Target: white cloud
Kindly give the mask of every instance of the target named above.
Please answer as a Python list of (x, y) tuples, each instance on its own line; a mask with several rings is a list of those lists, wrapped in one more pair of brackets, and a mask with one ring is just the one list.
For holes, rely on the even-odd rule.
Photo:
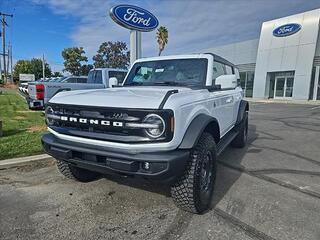
[(49, 64), (52, 72), (54, 73), (55, 72), (63, 72), (64, 66), (61, 64), (60, 64), (53, 62), (48, 61)]
[[(163, 54), (172, 54), (189, 52), (193, 52), (198, 50), (239, 41), (256, 38), (259, 36), (261, 23), (264, 21), (315, 8), (320, 6), (317, 0), (281, 0), (283, 1), (273, 0), (266, 1), (260, 0), (224, 0), (200, 1), (172, 0), (170, 1), (150, 0), (148, 1), (129, 1), (129, 4), (139, 5), (151, 11), (158, 17), (160, 24), (166, 26), (169, 31), (169, 42)], [(96, 53), (100, 43), (111, 40), (112, 41), (120, 40), (128, 43), (129, 39), (129, 30), (122, 28), (112, 21), (108, 14), (109, 9), (114, 5), (118, 4), (118, 1), (98, 0), (93, 1), (81, 0), (32, 0), (39, 4), (46, 4), (54, 13), (63, 15), (67, 17), (70, 15), (79, 19), (79, 25), (75, 28), (74, 32), (70, 33), (70, 37), (76, 46), (83, 46), (90, 58)], [(158, 52), (155, 37), (155, 32), (142, 34), (142, 40), (143, 56), (153, 56)]]

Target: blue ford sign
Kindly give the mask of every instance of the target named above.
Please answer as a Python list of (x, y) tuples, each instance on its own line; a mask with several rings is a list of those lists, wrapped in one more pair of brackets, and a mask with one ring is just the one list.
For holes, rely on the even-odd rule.
[(124, 27), (132, 30), (143, 31), (151, 31), (157, 28), (158, 24), (159, 24), (158, 20), (153, 14), (146, 10), (136, 6), (130, 5), (118, 5), (110, 9), (110, 15), (113, 20), (120, 25)]
[(292, 23), (291, 24), (287, 24), (280, 26), (275, 29), (274, 28), (273, 35), (276, 37), (285, 37), (294, 34), (300, 30), (301, 29), (301, 25), (300, 24)]

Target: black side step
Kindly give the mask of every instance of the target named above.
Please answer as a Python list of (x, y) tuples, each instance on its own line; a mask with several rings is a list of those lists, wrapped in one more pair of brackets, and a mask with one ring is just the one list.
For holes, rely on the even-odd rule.
[(220, 155), (224, 150), (232, 141), (238, 134), (238, 132), (235, 128), (231, 130), (221, 139), (220, 139), (219, 143), (217, 145), (217, 155)]

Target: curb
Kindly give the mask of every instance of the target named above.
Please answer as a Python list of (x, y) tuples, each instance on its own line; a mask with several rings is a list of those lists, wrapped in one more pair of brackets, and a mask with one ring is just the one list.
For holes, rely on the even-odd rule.
[(265, 99), (259, 99), (245, 98), (245, 100), (246, 100), (253, 103), (273, 103), (288, 104), (305, 105), (316, 106), (320, 106), (320, 102), (319, 100), (315, 101), (295, 100), (283, 100)]
[(0, 160), (0, 169), (2, 169), (14, 167), (23, 165), (34, 162), (38, 161), (42, 161), (47, 160), (53, 158), (47, 154), (40, 154), (42, 155), (37, 155), (25, 157), (9, 159), (5, 160)]

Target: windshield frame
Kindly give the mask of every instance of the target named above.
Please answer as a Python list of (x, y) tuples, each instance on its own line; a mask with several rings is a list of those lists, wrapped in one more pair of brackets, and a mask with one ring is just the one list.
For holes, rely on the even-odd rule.
[[(128, 87), (151, 86), (175, 86), (193, 88), (204, 88), (206, 85), (208, 68), (209, 62), (208, 58), (204, 57), (196, 58), (178, 58), (168, 59), (168, 58), (156, 60), (144, 61), (139, 61), (137, 62), (131, 67), (129, 72), (124, 81), (122, 86), (124, 87)], [(131, 79), (133, 79), (137, 68), (142, 65), (146, 63), (160, 62), (165, 61), (184, 61), (184, 60), (188, 61), (189, 60), (199, 60), (204, 61), (204, 71), (202, 77), (202, 78), (199, 83), (194, 84), (190, 84), (190, 82), (186, 84), (183, 84), (183, 81), (179, 82), (171, 81), (173, 80), (168, 79), (168, 81), (153, 82), (139, 84), (138, 82), (133, 82)], [(130, 82), (129, 81), (130, 78)]]

